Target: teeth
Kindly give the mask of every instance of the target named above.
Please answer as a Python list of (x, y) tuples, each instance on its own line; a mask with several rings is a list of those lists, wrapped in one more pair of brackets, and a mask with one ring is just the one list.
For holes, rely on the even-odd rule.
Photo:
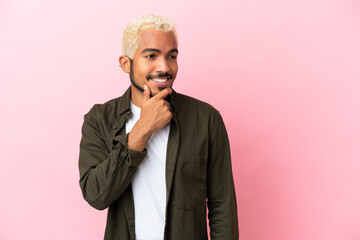
[(157, 82), (163, 83), (167, 81), (167, 79), (152, 79)]

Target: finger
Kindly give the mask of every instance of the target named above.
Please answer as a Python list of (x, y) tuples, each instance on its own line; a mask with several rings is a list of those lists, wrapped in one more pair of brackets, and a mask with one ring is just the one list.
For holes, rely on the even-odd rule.
[(161, 99), (159, 99), (159, 101), (162, 105), (162, 110), (167, 111), (169, 111), (169, 107), (170, 103), (168, 101)]
[(149, 88), (145, 83), (144, 88), (142, 102), (143, 103), (150, 99), (150, 90)]
[(166, 88), (164, 89), (160, 92), (155, 95), (154, 98), (161, 99), (163, 99), (167, 96), (172, 93), (172, 89), (170, 88)]

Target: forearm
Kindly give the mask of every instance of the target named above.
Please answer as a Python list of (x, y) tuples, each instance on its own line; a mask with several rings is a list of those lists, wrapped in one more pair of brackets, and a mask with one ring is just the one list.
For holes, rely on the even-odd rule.
[(208, 204), (209, 214), (208, 212), (210, 231), (210, 235), (212, 240), (238, 240), (239, 238), (237, 211), (236, 197), (233, 185), (231, 184), (230, 188), (230, 192), (226, 192), (224, 196), (219, 196), (218, 198), (214, 197), (210, 197), (208, 200)]
[(127, 149), (124, 145), (118, 143), (118, 146), (111, 150), (111, 151), (105, 159), (102, 153), (90, 151), (84, 146), (81, 146), (79, 163), (81, 175), (80, 184), (84, 198), (90, 205), (97, 209), (105, 209), (112, 203), (119, 198), (129, 185), (138, 166), (146, 155), (146, 151), (142, 152), (138, 152)]
[(119, 135), (115, 132), (106, 132), (104, 126), (98, 119), (95, 106), (89, 113), (85, 115), (82, 130), (82, 136), (80, 144), (79, 166), (80, 178), (80, 185), (84, 199), (91, 205), (98, 209), (104, 209), (120, 197), (129, 185), (137, 168), (145, 157), (146, 153), (146, 149), (141, 152), (130, 150), (127, 146), (128, 135), (124, 134)]
[(147, 141), (154, 130), (149, 129), (149, 127), (145, 126), (147, 125), (142, 123), (141, 118), (140, 120), (136, 122), (136, 123), (130, 132), (128, 136), (127, 143), (128, 148), (139, 152), (144, 151), (146, 144)]

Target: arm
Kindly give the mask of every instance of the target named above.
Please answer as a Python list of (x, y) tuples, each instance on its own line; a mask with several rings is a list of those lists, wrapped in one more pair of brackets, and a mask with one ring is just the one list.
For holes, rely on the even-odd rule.
[(170, 88), (165, 89), (152, 98), (150, 98), (150, 90), (146, 85), (142, 101), (142, 109), (140, 118), (129, 134), (125, 134), (117, 136), (112, 139), (112, 145), (110, 151), (106, 144), (107, 140), (104, 138), (105, 134), (101, 132), (102, 128), (99, 123), (95, 106), (89, 113), (85, 115), (80, 146), (79, 168), (80, 172), (80, 184), (84, 198), (89, 204), (98, 209), (105, 209), (112, 203), (119, 198), (129, 185), (136, 170), (146, 156), (147, 151), (145, 145), (150, 135), (155, 131), (170, 122), (172, 115), (169, 110), (168, 103), (163, 99), (172, 92)]
[(107, 208), (112, 203), (121, 196), (121, 195), (129, 185), (136, 170), (146, 155), (146, 149), (142, 152), (135, 151), (128, 149), (126, 142), (128, 135), (120, 135), (113, 138), (111, 151), (109, 150), (97, 118), (96, 106), (89, 113), (85, 115), (82, 130), (82, 137), (80, 145), (79, 167), (80, 173), (80, 185), (84, 199), (93, 207), (100, 210)]
[(210, 146), (209, 161), (207, 183), (208, 212), (211, 239), (216, 240), (216, 239), (223, 240), (232, 240), (239, 239), (236, 198), (232, 174), (230, 148), (226, 129), (220, 114), (218, 114), (215, 119), (211, 129), (213, 129), (210, 135)]
[(150, 88), (146, 85), (144, 85), (144, 90), (142, 98), (141, 107), (141, 115), (139, 121), (135, 125), (129, 134), (127, 142), (129, 148), (139, 151), (144, 151), (146, 143), (152, 133), (159, 129), (163, 127), (171, 121), (172, 115), (169, 109), (169, 103), (163, 99), (168, 95), (172, 93), (171, 88), (166, 88), (154, 96), (155, 97), (150, 98)]

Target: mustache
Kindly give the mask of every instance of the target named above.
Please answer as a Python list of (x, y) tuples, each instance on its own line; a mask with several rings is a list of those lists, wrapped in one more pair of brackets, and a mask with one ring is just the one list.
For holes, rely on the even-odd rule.
[(146, 78), (149, 82), (150, 79), (157, 78), (168, 78), (172, 79), (173, 77), (173, 75), (169, 73), (160, 73), (156, 75), (150, 75), (146, 76)]

